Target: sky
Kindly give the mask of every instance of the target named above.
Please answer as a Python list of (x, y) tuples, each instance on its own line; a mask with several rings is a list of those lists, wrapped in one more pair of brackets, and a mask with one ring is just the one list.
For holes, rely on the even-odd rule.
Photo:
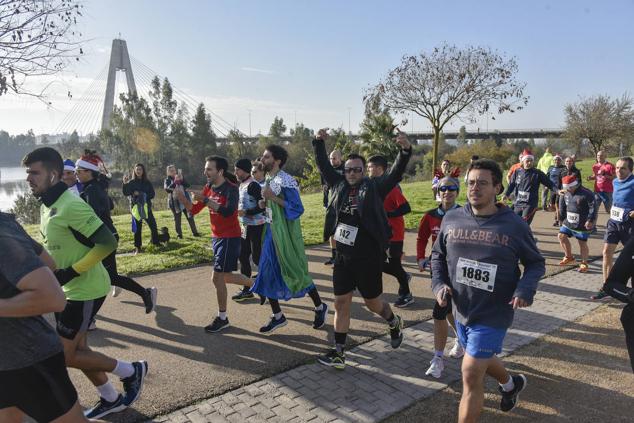
[[(54, 133), (77, 121), (88, 131), (87, 126), (98, 124), (102, 106), (96, 100), (88, 109), (93, 114), (71, 112), (78, 103), (87, 104), (85, 95), (108, 64), (111, 41), (121, 34), (133, 59), (169, 79), (177, 89), (202, 102), (219, 117), (247, 134), (267, 133), (274, 116), (281, 116), (290, 128), (299, 122), (310, 128), (339, 127), (356, 133), (363, 118), (363, 91), (378, 82), (391, 69), (399, 65), (401, 57), (429, 51), (444, 42), (462, 47), (469, 45), (488, 47), (507, 57), (514, 57), (519, 65), (518, 79), (526, 83), (526, 92), (530, 97), (528, 106), (520, 112), (496, 116), (494, 121), (485, 116), (473, 124), (457, 121), (452, 124), (453, 130), (465, 124), (468, 130), (558, 128), (564, 125), (564, 106), (583, 97), (605, 94), (615, 97), (634, 92), (634, 1), (535, 1), (526, 2), (492, 1), (310, 1), (304, 0), (250, 1), (84, 0), (84, 17), (80, 22), (84, 55), (61, 75), (51, 78), (34, 78), (26, 82), (37, 88), (53, 81), (47, 92), (52, 108), (25, 96), (0, 95), (0, 129), (14, 134), (33, 129), (35, 133)], [(410, 117), (405, 130), (428, 131), (430, 125), (418, 116)]]

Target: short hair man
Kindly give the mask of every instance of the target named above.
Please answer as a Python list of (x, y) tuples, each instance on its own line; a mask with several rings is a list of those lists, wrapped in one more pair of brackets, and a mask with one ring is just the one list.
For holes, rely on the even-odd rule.
[[(329, 265), (333, 265), (334, 263), (336, 251), (336, 243), (333, 237), (329, 236), (325, 233), (325, 228), (329, 226), (333, 219), (335, 218), (333, 209), (329, 207), (329, 201), (331, 190), (322, 176), (320, 176), (323, 190), (323, 203), (326, 213), (324, 227), (324, 241), (328, 240), (331, 248), (331, 257), (323, 264)], [(344, 164), (342, 160), (342, 154), (340, 150), (336, 149), (330, 153), (329, 158), (331, 164), (336, 171), (342, 175), (344, 171)]]
[(603, 203), (606, 213), (609, 213), (612, 206), (612, 198), (614, 189), (613, 184), (613, 180), (616, 176), (616, 172), (613, 164), (606, 160), (607, 154), (603, 151), (598, 151), (596, 157), (596, 162), (592, 167), (592, 175), (588, 176), (588, 181), (594, 181), (594, 191), (598, 207)]

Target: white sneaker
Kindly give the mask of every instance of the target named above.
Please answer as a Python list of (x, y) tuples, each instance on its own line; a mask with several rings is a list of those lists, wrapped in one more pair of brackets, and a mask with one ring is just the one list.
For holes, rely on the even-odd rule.
[(121, 294), (122, 290), (123, 289), (117, 286), (112, 286), (112, 297), (117, 297)]
[(87, 329), (89, 331), (93, 331), (97, 330), (96, 321), (94, 320), (92, 320), (89, 325)]
[(459, 358), (463, 357), (465, 353), (463, 348), (460, 344), (458, 340), (456, 339), (453, 346), (448, 355), (453, 358)]
[(428, 376), (430, 375), (437, 379), (440, 378), (444, 369), (444, 363), (443, 358), (435, 355), (430, 362), (430, 366), (428, 369), (425, 374)]

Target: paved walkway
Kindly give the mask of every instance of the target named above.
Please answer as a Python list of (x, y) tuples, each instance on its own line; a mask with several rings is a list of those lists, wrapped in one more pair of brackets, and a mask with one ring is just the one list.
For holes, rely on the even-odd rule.
[[(342, 372), (316, 364), (307, 364), (211, 398), (149, 421), (175, 423), (226, 422), (377, 422), (446, 388), (450, 384), (460, 379), (460, 360), (447, 359), (442, 379), (436, 380), (423, 375), (433, 352), (432, 321), (425, 321), (405, 329), (405, 339), (400, 349), (392, 350), (387, 335), (358, 346), (347, 352), (347, 368)], [(517, 311), (513, 326), (506, 338), (503, 356), (581, 317), (598, 307), (600, 303), (587, 300), (600, 284), (600, 261), (590, 265), (591, 272), (586, 274), (569, 271), (541, 280), (533, 307)]]

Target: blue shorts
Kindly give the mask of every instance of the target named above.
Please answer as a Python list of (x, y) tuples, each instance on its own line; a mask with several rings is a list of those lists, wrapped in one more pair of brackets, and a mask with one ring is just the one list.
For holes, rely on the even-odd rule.
[(581, 241), (587, 241), (589, 238), (590, 232), (588, 231), (584, 231), (574, 230), (569, 228), (565, 226), (561, 226), (559, 232), (568, 236), (568, 237), (572, 237), (573, 236), (577, 239)]
[(238, 260), (240, 255), (241, 237), (234, 238), (212, 238), (212, 247), (214, 255), (213, 267), (214, 271), (227, 273), (235, 271), (238, 269)]
[(466, 326), (456, 320), (455, 323), (457, 335), (460, 343), (468, 354), (474, 358), (483, 359), (487, 359), (493, 357), (493, 355), (501, 353), (503, 344), (507, 329), (501, 328), (495, 328), (483, 325), (477, 324)]
[(623, 245), (626, 244), (634, 232), (632, 229), (633, 227), (631, 218), (624, 222), (617, 222), (611, 219), (609, 219), (606, 226), (606, 231), (604, 237), (604, 243), (618, 245), (620, 241)]

